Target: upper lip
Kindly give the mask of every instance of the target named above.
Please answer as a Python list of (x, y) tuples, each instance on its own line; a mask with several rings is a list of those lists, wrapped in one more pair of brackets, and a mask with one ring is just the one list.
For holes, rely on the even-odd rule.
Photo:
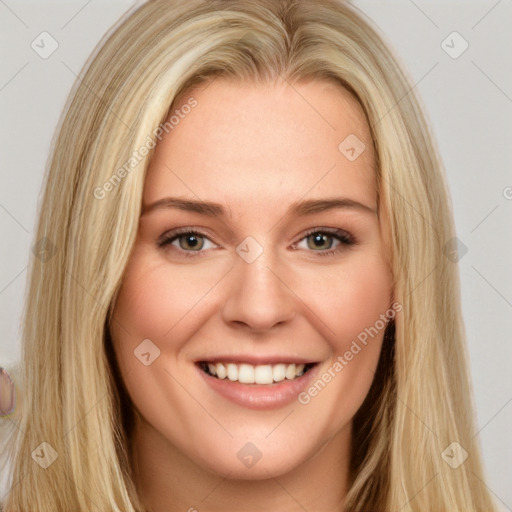
[(238, 355), (222, 355), (208, 356), (196, 360), (196, 364), (202, 362), (209, 363), (227, 363), (244, 364), (242, 363), (250, 364), (254, 366), (261, 365), (271, 365), (283, 363), (288, 364), (302, 364), (315, 363), (319, 361), (313, 359), (294, 356), (278, 355), (256, 355), (240, 354)]

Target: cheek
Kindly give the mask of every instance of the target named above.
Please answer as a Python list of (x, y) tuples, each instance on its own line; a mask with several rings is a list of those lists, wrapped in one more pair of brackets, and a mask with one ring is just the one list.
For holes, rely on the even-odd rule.
[[(172, 340), (173, 349), (176, 353), (180, 349), (181, 337), (176, 335), (192, 320), (197, 321), (197, 316), (208, 303), (208, 293), (223, 274), (222, 269), (215, 269), (202, 265), (191, 265), (186, 268), (176, 268), (161, 261), (155, 262), (155, 258), (142, 252), (141, 254), (134, 254), (126, 270), (114, 313), (114, 317), (118, 326), (117, 331), (121, 326), (120, 337), (133, 343), (139, 343), (144, 339), (149, 338), (163, 348)], [(123, 340), (123, 350), (127, 349), (124, 345)]]
[(342, 425), (352, 418), (364, 400), (371, 386), (380, 355), (386, 324), (383, 319), (391, 304), (392, 286), (392, 279), (390, 271), (380, 253), (375, 250), (352, 260), (344, 266), (315, 276), (316, 292), (309, 294), (309, 304), (311, 309), (322, 322), (317, 321), (318, 326), (323, 325), (322, 331), (330, 345), (331, 357), (321, 368), (313, 383), (299, 399), (299, 403), (305, 406), (311, 419), (328, 411), (331, 425)]
[(392, 283), (390, 274), (384, 263), (377, 258), (371, 258), (366, 265), (360, 261), (345, 275), (337, 289), (337, 310), (331, 312), (333, 321), (337, 321), (336, 332), (343, 332), (343, 337), (355, 338), (361, 333), (375, 325), (381, 314), (385, 313), (391, 305)]
[(351, 340), (375, 324), (391, 305), (392, 289), (392, 276), (380, 251), (365, 251), (346, 259), (346, 263), (321, 269), (312, 269), (310, 273), (302, 271), (294, 284), (302, 297), (307, 298), (307, 303), (312, 313), (309, 321), (314, 322), (336, 352), (344, 352)]
[[(142, 248), (134, 252), (124, 274), (123, 283), (116, 302), (111, 329), (114, 349), (126, 388), (136, 408), (146, 419), (150, 418), (164, 430), (170, 410), (182, 420), (174, 423), (175, 434), (185, 436), (200, 412), (193, 409), (189, 396), (172, 377), (186, 358), (182, 350), (197, 328), (201, 325), (211, 306), (208, 300), (208, 292), (224, 273), (223, 269), (215, 269), (192, 265), (178, 269)], [(186, 369), (177, 377), (178, 381), (190, 377), (190, 369)], [(149, 354), (145, 362), (143, 354)]]
[[(145, 410), (148, 416), (160, 417), (162, 404), (169, 403), (177, 410), (186, 399), (178, 386), (172, 386), (172, 378), (165, 370), (172, 373), (177, 368), (185, 368), (188, 364), (185, 351), (188, 341), (207, 320), (216, 306), (212, 299), (214, 286), (230, 268), (226, 265), (185, 265), (180, 268), (169, 264), (153, 251), (142, 246), (135, 250), (124, 273), (123, 283), (116, 302), (111, 329), (114, 349), (124, 382), (134, 403), (140, 411)], [(181, 411), (184, 418), (190, 416)]]
[(343, 371), (350, 375), (354, 382), (359, 382), (363, 389), (369, 388), (377, 365), (386, 326), (385, 315), (391, 306), (392, 286), (391, 274), (384, 260), (380, 257), (380, 253), (370, 253), (367, 258), (362, 258), (356, 261), (341, 278), (337, 288), (335, 301), (337, 306), (330, 311), (330, 320), (337, 335), (331, 340), (337, 356), (342, 355)]

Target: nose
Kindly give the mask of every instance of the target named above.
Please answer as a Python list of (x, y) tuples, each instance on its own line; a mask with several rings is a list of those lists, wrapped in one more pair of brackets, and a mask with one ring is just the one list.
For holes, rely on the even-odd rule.
[(227, 296), (222, 312), (224, 321), (232, 325), (242, 325), (254, 332), (262, 333), (280, 324), (285, 325), (296, 315), (296, 299), (293, 292), (287, 285), (283, 269), (272, 255), (269, 250), (265, 250), (255, 261), (249, 263), (240, 257), (236, 256), (233, 269), (229, 274), (229, 284), (226, 292)]

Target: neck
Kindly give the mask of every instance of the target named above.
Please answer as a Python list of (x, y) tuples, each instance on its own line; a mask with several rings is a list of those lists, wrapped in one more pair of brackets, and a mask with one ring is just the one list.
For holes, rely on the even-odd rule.
[(174, 446), (167, 439), (142, 420), (134, 431), (132, 443), (132, 455), (136, 487), (149, 512), (217, 512), (231, 510), (254, 512), (264, 510), (286, 512), (301, 512), (308, 510), (319, 512), (341, 512), (348, 484), (349, 474), (351, 425), (344, 428), (322, 446), (314, 455), (286, 474), (274, 475), (269, 470), (269, 477), (261, 480), (249, 480), (231, 479), (202, 468)]

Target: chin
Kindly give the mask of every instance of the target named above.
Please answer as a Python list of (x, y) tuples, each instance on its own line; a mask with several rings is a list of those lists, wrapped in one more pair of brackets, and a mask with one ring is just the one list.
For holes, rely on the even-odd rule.
[(203, 452), (196, 463), (204, 469), (210, 472), (232, 480), (265, 480), (269, 478), (278, 477), (292, 472), (298, 468), (309, 458), (306, 450), (287, 449), (283, 450), (270, 443), (262, 443), (236, 440), (232, 440), (230, 449), (220, 450), (215, 446), (206, 459)]

